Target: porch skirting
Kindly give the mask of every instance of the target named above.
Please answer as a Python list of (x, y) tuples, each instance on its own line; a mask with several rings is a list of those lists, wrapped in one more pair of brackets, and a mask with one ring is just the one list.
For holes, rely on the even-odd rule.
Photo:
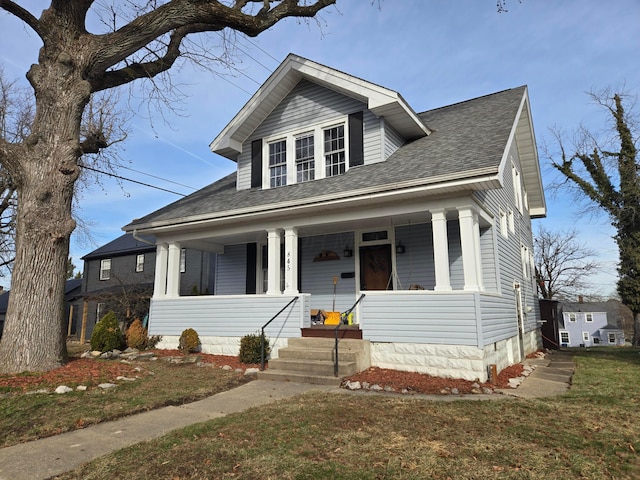
[[(403, 371), (422, 373), (445, 378), (461, 378), (467, 380), (485, 382), (489, 380), (489, 366), (495, 363), (498, 372), (511, 365), (520, 361), (518, 337), (513, 337), (486, 346), (482, 349), (472, 346), (424, 344), (410, 343), (393, 343), (371, 342), (371, 366), (393, 369)], [(524, 343), (524, 355), (535, 352), (541, 345), (541, 338), (539, 330), (534, 330), (525, 334)]]
[[(200, 336), (202, 348), (202, 353), (218, 355), (239, 356), (241, 337), (228, 337)], [(167, 335), (162, 335), (162, 339), (158, 344), (156, 348), (163, 349), (177, 349), (179, 342), (179, 336)], [(267, 335), (271, 349), (270, 357), (277, 358), (279, 349), (287, 346), (288, 338), (283, 338), (273, 339)]]

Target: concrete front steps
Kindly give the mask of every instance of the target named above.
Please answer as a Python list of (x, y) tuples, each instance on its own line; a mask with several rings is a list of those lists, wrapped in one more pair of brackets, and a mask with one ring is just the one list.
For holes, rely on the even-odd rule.
[(342, 378), (366, 369), (370, 366), (370, 342), (365, 340), (345, 339), (339, 340), (338, 349), (338, 376), (334, 375), (335, 339), (325, 338), (302, 337), (288, 339), (288, 346), (278, 350), (279, 357), (268, 361), (268, 369), (257, 374), (259, 379), (339, 386)]

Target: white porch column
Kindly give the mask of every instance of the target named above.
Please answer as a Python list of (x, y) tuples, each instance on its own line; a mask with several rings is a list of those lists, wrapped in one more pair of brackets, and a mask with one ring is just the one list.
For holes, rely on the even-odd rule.
[(298, 285), (298, 238), (297, 229), (294, 227), (285, 228), (285, 287), (284, 292), (287, 294), (299, 294)]
[(171, 242), (168, 246), (167, 278), (166, 291), (166, 295), (169, 297), (179, 297), (180, 285), (180, 262), (181, 248), (179, 243)]
[(168, 245), (165, 243), (158, 243), (156, 250), (156, 262), (154, 278), (154, 287), (153, 298), (162, 298), (166, 296), (167, 290), (167, 272), (168, 250)]
[(463, 207), (458, 209), (459, 217), (461, 245), (464, 277), (464, 290), (477, 291), (481, 289), (480, 252), (479, 231), (478, 216), (474, 209), (470, 207)]
[(268, 257), (268, 270), (267, 275), (268, 283), (267, 294), (273, 295), (281, 293), (280, 287), (281, 285), (281, 272), (280, 268), (281, 264), (281, 231), (278, 229), (272, 229), (267, 231), (268, 243), (267, 249)]
[(431, 212), (432, 216), (432, 227), (434, 255), (435, 273), (435, 286), (434, 290), (439, 291), (451, 291), (449, 262), (446, 212), (443, 210), (436, 210)]

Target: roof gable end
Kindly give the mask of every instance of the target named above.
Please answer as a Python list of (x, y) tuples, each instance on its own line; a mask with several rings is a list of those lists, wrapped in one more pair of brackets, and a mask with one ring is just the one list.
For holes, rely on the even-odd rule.
[(430, 131), (420, 118), (398, 93), (364, 80), (290, 53), (287, 57), (222, 131), (210, 144), (211, 151), (235, 161), (242, 148), (243, 143), (297, 84), (304, 79), (361, 101), (378, 117), (382, 117), (407, 140), (412, 140), (429, 135)]

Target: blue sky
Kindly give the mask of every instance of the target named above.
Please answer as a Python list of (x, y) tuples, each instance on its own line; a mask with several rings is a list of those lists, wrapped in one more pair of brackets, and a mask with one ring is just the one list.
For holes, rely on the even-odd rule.
[[(174, 81), (188, 97), (180, 105), (180, 116), (165, 109), (163, 117), (155, 112), (151, 122), (143, 105), (132, 119), (131, 132), (121, 154), (126, 166), (194, 188), (202, 187), (233, 171), (235, 164), (210, 152), (207, 146), (276, 67), (291, 52), (397, 91), (419, 112), (517, 86), (528, 84), (537, 143), (554, 144), (549, 128), (554, 126), (570, 131), (581, 123), (596, 130), (602, 127), (607, 116), (587, 98), (586, 92), (605, 87), (622, 88), (631, 93), (640, 93), (640, 26), (640, 2), (636, 0), (599, 1), (593, 0), (509, 0), (507, 13), (496, 13), (496, 0), (380, 0), (338, 0), (337, 8), (325, 10), (318, 22), (283, 21), (255, 39), (239, 38), (236, 67), (223, 76), (186, 65), (174, 73)], [(84, 193), (79, 214), (91, 224), (94, 245), (74, 236), (70, 253), (79, 267), (81, 256), (120, 235), (122, 226), (179, 198), (175, 195), (124, 181), (121, 187), (109, 178)], [(593, 278), (594, 287), (606, 295), (614, 291), (617, 251), (607, 219), (582, 215), (570, 196), (547, 192), (548, 217), (535, 222), (555, 231), (575, 227), (583, 241), (598, 253), (607, 270)], [(30, 64), (36, 61), (39, 45), (38, 37), (9, 16), (0, 13), (0, 64), (8, 78), (23, 78)], [(186, 194), (194, 190), (122, 168), (120, 175)], [(545, 184), (551, 184), (553, 174), (541, 156)], [(38, 13), (47, 2), (31, 1), (23, 3)], [(139, 102), (130, 102), (136, 111)]]

